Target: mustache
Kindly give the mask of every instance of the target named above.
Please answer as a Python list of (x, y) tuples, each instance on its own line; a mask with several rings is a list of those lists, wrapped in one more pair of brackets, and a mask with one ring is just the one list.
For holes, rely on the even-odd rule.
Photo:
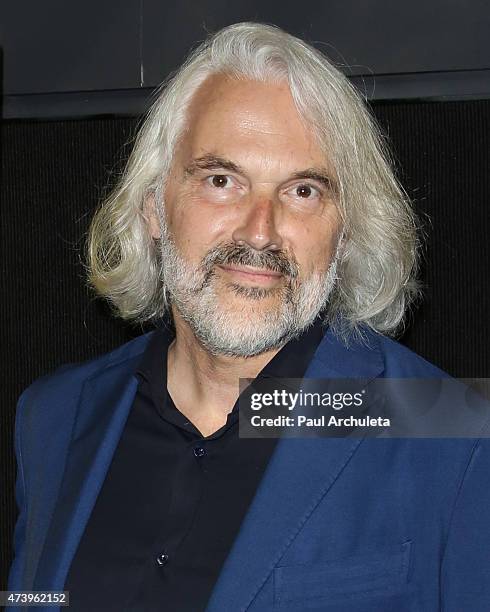
[(293, 279), (297, 277), (299, 273), (299, 267), (296, 261), (291, 259), (282, 251), (258, 251), (246, 245), (237, 245), (233, 243), (215, 246), (206, 256), (201, 265), (202, 270), (207, 276), (212, 272), (212, 268), (216, 265), (235, 265), (250, 266), (258, 269), (262, 269), (280, 273)]

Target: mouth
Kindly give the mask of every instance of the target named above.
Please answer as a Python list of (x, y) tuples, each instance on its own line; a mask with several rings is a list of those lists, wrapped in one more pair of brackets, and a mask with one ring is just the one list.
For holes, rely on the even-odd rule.
[(241, 279), (263, 284), (269, 284), (277, 281), (282, 278), (283, 274), (279, 272), (270, 270), (253, 268), (249, 266), (219, 265), (218, 267), (227, 273)]

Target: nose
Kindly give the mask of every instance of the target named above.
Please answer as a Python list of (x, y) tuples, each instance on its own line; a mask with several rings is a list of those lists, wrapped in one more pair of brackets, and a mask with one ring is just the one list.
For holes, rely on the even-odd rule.
[(246, 243), (253, 248), (257, 250), (279, 250), (282, 246), (282, 240), (277, 228), (277, 215), (276, 204), (272, 198), (257, 198), (246, 211), (244, 219), (234, 231), (232, 235), (233, 241), (238, 244)]

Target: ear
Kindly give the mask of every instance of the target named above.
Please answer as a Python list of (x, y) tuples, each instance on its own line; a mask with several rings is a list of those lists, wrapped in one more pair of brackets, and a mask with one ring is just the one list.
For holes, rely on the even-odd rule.
[(159, 239), (161, 236), (161, 232), (159, 218), (156, 209), (155, 194), (151, 192), (145, 199), (143, 207), (143, 214), (147, 222), (150, 234), (153, 239)]

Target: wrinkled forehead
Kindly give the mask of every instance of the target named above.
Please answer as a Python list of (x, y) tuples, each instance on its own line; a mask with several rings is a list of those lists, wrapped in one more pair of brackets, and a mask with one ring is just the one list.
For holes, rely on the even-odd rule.
[(269, 83), (235, 78), (222, 74), (208, 77), (193, 96), (187, 112), (186, 124), (179, 143), (180, 155), (187, 158), (210, 153), (235, 157), (245, 164), (248, 158), (260, 156), (271, 165), (275, 163), (287, 166), (318, 166), (329, 167), (330, 163), (327, 156), (318, 143), (311, 125), (301, 117), (295, 104), (287, 82)]

